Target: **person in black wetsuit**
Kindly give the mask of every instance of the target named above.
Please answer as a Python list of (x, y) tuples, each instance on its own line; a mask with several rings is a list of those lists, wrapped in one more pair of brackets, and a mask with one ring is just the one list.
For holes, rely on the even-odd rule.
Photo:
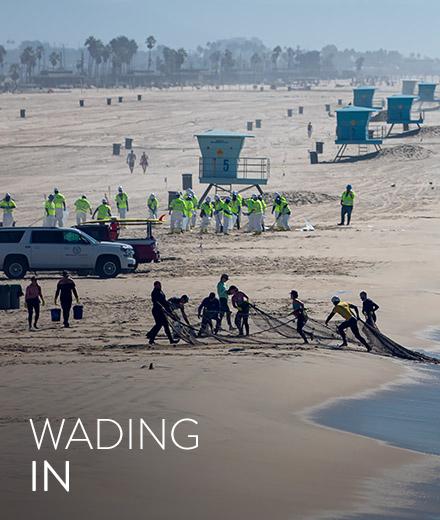
[(69, 322), (70, 311), (72, 306), (73, 296), (75, 297), (77, 303), (79, 303), (79, 299), (75, 284), (66, 271), (63, 271), (62, 276), (57, 285), (57, 287), (54, 301), (56, 306), (58, 297), (59, 296), (63, 314), (63, 323), (66, 328), (70, 327)]
[(153, 290), (151, 294), (152, 304), (153, 302), (152, 314), (155, 321), (155, 325), (151, 329), (146, 335), (149, 340), (150, 345), (154, 344), (155, 338), (163, 326), (163, 328), (171, 344), (175, 344), (179, 341), (173, 339), (168, 323), (166, 314), (171, 312), (170, 304), (168, 302), (165, 295), (162, 290), (161, 282), (155, 280)]
[(376, 312), (379, 308), (379, 307), (375, 302), (368, 298), (367, 292), (363, 291), (360, 294), (360, 298), (362, 302), (362, 312), (366, 319), (366, 323), (372, 327), (376, 327), (376, 323), (377, 319)]
[[(211, 334), (216, 333), (218, 329), (219, 321), (220, 303), (214, 292), (211, 292), (208, 297), (204, 298), (200, 305), (198, 309), (198, 317), (202, 319), (200, 329), (197, 335), (200, 337), (204, 334), (208, 334), (210, 329)], [(216, 323), (215, 329), (213, 327), (213, 319)]]

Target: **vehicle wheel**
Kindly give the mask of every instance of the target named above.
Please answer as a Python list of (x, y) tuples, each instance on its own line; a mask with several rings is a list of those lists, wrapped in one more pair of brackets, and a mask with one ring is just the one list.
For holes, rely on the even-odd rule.
[(28, 267), (26, 259), (19, 257), (10, 257), (5, 260), (4, 271), (6, 276), (10, 279), (20, 279), (24, 278), (27, 272)]
[(100, 259), (97, 263), (96, 271), (97, 275), (101, 278), (113, 278), (117, 276), (120, 272), (120, 263), (118, 258), (108, 256), (110, 257), (105, 257)]

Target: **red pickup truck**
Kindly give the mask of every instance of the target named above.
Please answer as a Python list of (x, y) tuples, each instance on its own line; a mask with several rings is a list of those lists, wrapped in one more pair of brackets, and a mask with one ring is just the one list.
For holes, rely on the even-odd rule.
[[(112, 219), (98, 223), (95, 222), (85, 223), (75, 227), (92, 237), (101, 242), (119, 242), (133, 246), (135, 254), (136, 265), (143, 263), (157, 262), (161, 262), (160, 253), (157, 247), (157, 241), (152, 232), (153, 222), (147, 220), (143, 221), (133, 221), (129, 222), (125, 221), (122, 223), (116, 219)], [(127, 225), (146, 225), (146, 238), (120, 238), (121, 227)]]

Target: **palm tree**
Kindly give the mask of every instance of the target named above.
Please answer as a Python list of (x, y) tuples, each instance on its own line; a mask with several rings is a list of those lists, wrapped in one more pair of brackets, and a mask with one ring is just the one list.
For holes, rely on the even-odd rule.
[(126, 36), (119, 36), (112, 39), (109, 44), (111, 48), (112, 54), (113, 69), (117, 72), (121, 73), (123, 65), (129, 66), (129, 65), (137, 51), (138, 47), (137, 43), (133, 40), (129, 40)]
[(15, 63), (16, 64), (11, 64), (9, 70), (9, 75), (13, 81), (16, 87), (17, 83), (17, 82), (20, 76), (20, 68), (19, 64)]
[(151, 57), (152, 51), (152, 50), (156, 44), (156, 39), (153, 37), (155, 36), (149, 35), (151, 36), (147, 37), (146, 42), (145, 42), (149, 51), (148, 60), (148, 70), (152, 69), (151, 68), (152, 60), (152, 55)]
[(88, 66), (88, 71), (89, 75), (92, 75), (93, 66), (93, 62), (95, 61), (96, 56), (97, 44), (98, 40), (94, 37), (93, 36), (89, 36), (84, 43), (89, 55)]
[(44, 48), (41, 44), (37, 46), (35, 50), (35, 56), (38, 62), (38, 72), (42, 71), (41, 70), (41, 61), (44, 55)]
[(0, 45), (0, 67), (1, 71), (3, 71), (4, 63), (7, 52), (3, 45)]
[(51, 64), (54, 70), (58, 63), (61, 63), (61, 55), (59, 52), (53, 51), (49, 56), (49, 61)]
[(278, 68), (277, 67), (277, 62), (282, 52), (282, 48), (278, 45), (273, 49), (271, 58), (273, 65), (274, 69)]
[(34, 68), (36, 64), (36, 56), (34, 51), (31, 46), (26, 46), (23, 50), (20, 56), (20, 62), (25, 66), (27, 82), (28, 80), (29, 82)]

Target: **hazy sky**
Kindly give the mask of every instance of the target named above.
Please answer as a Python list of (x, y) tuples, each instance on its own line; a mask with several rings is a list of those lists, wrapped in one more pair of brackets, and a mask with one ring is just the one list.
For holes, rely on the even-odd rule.
[(170, 46), (194, 48), (199, 44), (212, 40), (237, 36), (258, 36), (268, 45), (300, 45), (306, 48), (319, 48), (328, 43), (334, 43), (340, 48), (354, 48), (362, 50), (383, 48), (399, 50), (404, 53), (417, 52), (433, 56), (440, 56), (440, 0), (211, 0), (1, 0), (2, 6), (0, 13), (0, 44), (12, 40), (37, 39), (57, 44), (64, 43), (75, 46), (81, 45), (87, 36), (93, 35), (107, 41), (116, 35), (125, 34), (142, 44), (148, 34), (153, 34), (159, 42)]

